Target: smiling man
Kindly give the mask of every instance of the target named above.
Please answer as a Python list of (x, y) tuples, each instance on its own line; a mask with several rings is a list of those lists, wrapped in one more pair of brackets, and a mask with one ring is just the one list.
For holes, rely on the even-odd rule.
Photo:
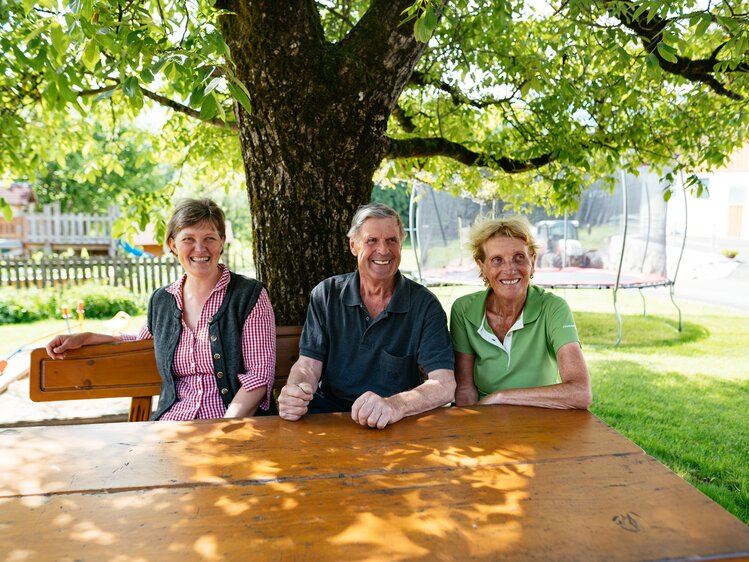
[(398, 214), (386, 205), (373, 203), (361, 207), (355, 215), (348, 233), (350, 248), (358, 263), (358, 271), (329, 278), (313, 289), (300, 345), (300, 358), (292, 368), (288, 380), (279, 397), (279, 414), (285, 419), (294, 421), (306, 414), (351, 411), (352, 419), (359, 424), (381, 429), (407, 416), (423, 412), (453, 401), (455, 386), (453, 368), (454, 360), (444, 312), (436, 297), (424, 287), (404, 277), (398, 270), (405, 231)]

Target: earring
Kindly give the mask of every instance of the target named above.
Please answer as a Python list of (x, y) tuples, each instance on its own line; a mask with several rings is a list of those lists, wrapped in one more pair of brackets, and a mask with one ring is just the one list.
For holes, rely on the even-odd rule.
[(530, 275), (530, 279), (533, 279), (534, 275), (532, 272)]

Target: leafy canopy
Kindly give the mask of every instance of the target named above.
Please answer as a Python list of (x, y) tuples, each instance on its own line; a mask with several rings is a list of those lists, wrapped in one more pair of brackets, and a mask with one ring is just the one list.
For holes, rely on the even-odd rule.
[[(619, 165), (632, 170), (641, 164), (688, 171), (719, 166), (747, 136), (747, 62), (749, 2), (574, 0), (544, 2), (516, 0), (417, 0), (401, 15), (417, 39), (429, 45), (391, 117), (388, 157), (381, 174), (392, 179), (416, 176), (445, 189), (502, 195), (508, 201), (548, 202), (561, 207), (572, 205), (579, 189), (597, 177), (609, 176)], [(0, 2), (0, 175), (32, 178), (52, 162), (61, 163), (90, 143), (95, 123), (116, 127), (159, 105), (169, 110), (153, 127), (149, 160), (182, 169), (185, 164), (220, 178), (242, 169), (233, 104), (252, 112), (252, 85), (237, 81), (232, 56), (220, 32), (217, 17), (233, 17), (205, 1), (48, 0), (33, 2)], [(371, 6), (369, 2), (347, 0), (315, 1), (328, 41), (340, 42)], [(97, 164), (82, 162), (91, 171), (90, 181), (116, 163), (97, 153)]]

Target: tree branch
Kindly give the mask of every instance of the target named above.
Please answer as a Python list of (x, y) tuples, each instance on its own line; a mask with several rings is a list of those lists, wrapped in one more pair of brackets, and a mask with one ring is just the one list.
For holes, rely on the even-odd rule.
[[(703, 83), (719, 94), (735, 100), (742, 100), (743, 96), (726, 88), (714, 75), (714, 66), (721, 61), (716, 58), (722, 47), (722, 44), (715, 50), (709, 59), (694, 60), (677, 55), (677, 62), (670, 62), (664, 59), (657, 50), (657, 45), (662, 39), (663, 32), (667, 26), (668, 21), (658, 16), (652, 17), (646, 11), (635, 18), (636, 5), (630, 0), (616, 0), (619, 5), (628, 4), (628, 10), (617, 14), (618, 19), (626, 27), (633, 31), (640, 37), (647, 52), (655, 55), (661, 68), (666, 72), (683, 77), (689, 81)], [(749, 71), (749, 64), (743, 63), (737, 67), (735, 71), (745, 72)], [(615, 0), (605, 0), (607, 6), (613, 4)]]
[(402, 107), (396, 105), (392, 111), (392, 115), (398, 122), (406, 133), (412, 133), (416, 130), (416, 126), (413, 121), (413, 117), (406, 114)]
[[(140, 89), (143, 95), (164, 106), (206, 123), (223, 129), (238, 130), (238, 126), (235, 122), (227, 123), (217, 118), (206, 120), (200, 119), (200, 112), (173, 100), (140, 87)], [(78, 92), (78, 96), (89, 96), (101, 94), (115, 89), (119, 87), (119, 81), (118, 83), (96, 89), (82, 90)]]
[(182, 104), (158, 94), (149, 91), (141, 87), (140, 89), (143, 95), (162, 105), (211, 125), (224, 129), (238, 130), (238, 126), (236, 122), (227, 123), (217, 118), (213, 118), (209, 120), (202, 120), (200, 117), (200, 112)]
[(78, 96), (86, 97), (103, 93), (113, 90), (119, 87), (119, 82), (105, 87), (94, 89), (82, 90), (78, 92)]
[(415, 40), (412, 24), (401, 25), (402, 12), (412, 4), (412, 0), (372, 0), (367, 10), (355, 26), (338, 45), (342, 52), (350, 54), (351, 64), (367, 70), (369, 83), (377, 85), (376, 97), (380, 98), (386, 106), (393, 109), (416, 64), (426, 49), (426, 44)]
[(354, 28), (355, 24), (348, 16), (328, 6), (325, 6), (324, 9), (336, 17), (350, 28)]
[(461, 144), (442, 138), (434, 137), (430, 138), (388, 139), (388, 149), (386, 153), (386, 158), (412, 158), (441, 156), (450, 158), (468, 166), (482, 166), (501, 170), (507, 173), (520, 173), (540, 168), (554, 160), (554, 156), (550, 153), (526, 160), (520, 160), (507, 157), (495, 157), (474, 151)]
[(480, 109), (509, 102), (513, 98), (491, 98), (479, 100), (475, 100), (470, 98), (458, 88), (442, 80), (431, 80), (425, 73), (418, 71), (414, 71), (408, 84), (419, 86), (431, 86), (448, 94), (454, 105), (468, 105)]

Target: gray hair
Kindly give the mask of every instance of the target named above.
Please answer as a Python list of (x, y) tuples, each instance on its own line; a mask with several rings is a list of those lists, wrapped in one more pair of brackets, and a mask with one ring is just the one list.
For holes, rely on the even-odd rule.
[(400, 238), (401, 242), (406, 238), (406, 232), (399, 214), (394, 209), (387, 205), (380, 203), (369, 203), (359, 207), (352, 220), (350, 228), (347, 234), (348, 238), (355, 238), (366, 220), (373, 218), (390, 218), (395, 219), (400, 233)]
[(215, 202), (210, 199), (205, 198), (203, 199), (185, 199), (178, 202), (168, 222), (167, 227), (166, 238), (167, 242), (171, 239), (175, 238), (182, 229), (196, 225), (205, 222), (212, 224), (216, 229), (221, 239), (226, 239), (225, 215), (223, 211)]

